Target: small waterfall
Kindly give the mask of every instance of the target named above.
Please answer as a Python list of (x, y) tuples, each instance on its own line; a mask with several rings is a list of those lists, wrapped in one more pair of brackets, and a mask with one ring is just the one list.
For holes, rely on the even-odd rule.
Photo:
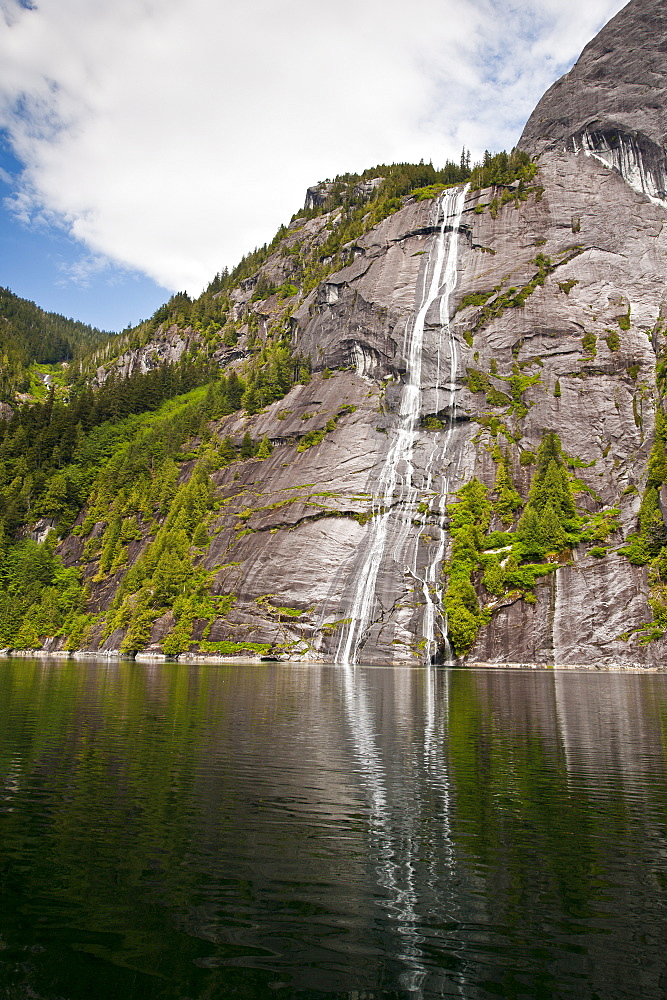
[[(356, 577), (348, 624), (344, 627), (335, 660), (347, 665), (357, 662), (359, 651), (374, 620), (377, 581), (391, 529), (393, 553), (400, 560), (408, 535), (414, 531), (413, 520), (418, 493), (414, 480), (413, 452), (419, 431), (422, 397), (422, 366), (426, 317), (435, 300), (440, 297), (439, 321), (449, 337), (451, 361), (448, 391), (451, 398), (449, 428), (444, 436), (444, 448), (448, 445), (454, 422), (454, 397), (457, 356), (449, 324), (449, 298), (457, 283), (458, 234), (465, 197), (467, 186), (448, 190), (436, 204), (434, 224), (438, 227), (430, 247), (422, 278), (419, 305), (406, 326), (404, 353), (407, 363), (406, 381), (403, 388), (398, 414), (390, 434), (388, 450), (375, 493), (366, 554)], [(441, 539), (421, 579), (417, 572), (417, 553), (418, 539), (414, 540), (411, 564), (406, 567), (418, 584), (425, 598), (423, 633), (425, 641), (425, 658), (428, 663), (438, 647), (434, 629), (439, 622), (442, 635), (446, 634), (441, 609), (441, 593), (438, 587), (439, 570), (446, 543), (445, 532), (440, 528)], [(432, 489), (435, 450), (441, 458), (443, 447), (435, 447), (422, 488)], [(446, 499), (441, 493), (439, 500), (439, 513), (444, 515)]]
[(641, 138), (618, 131), (590, 131), (586, 130), (577, 138), (570, 140), (575, 153), (583, 151), (585, 155), (593, 157), (610, 169), (615, 169), (633, 190), (645, 195), (652, 201), (663, 205), (667, 205), (667, 167), (665, 161), (665, 150), (646, 138)]

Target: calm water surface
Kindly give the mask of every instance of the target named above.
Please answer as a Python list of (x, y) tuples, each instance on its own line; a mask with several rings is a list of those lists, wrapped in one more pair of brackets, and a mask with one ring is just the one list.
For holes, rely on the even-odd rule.
[(667, 994), (667, 675), (352, 668), (272, 664), (227, 666), (2, 660), (0, 664), (0, 999), (7, 1000), (216, 1000), (226, 998), (389, 1000), (444, 997), (479, 998), (663, 999)]

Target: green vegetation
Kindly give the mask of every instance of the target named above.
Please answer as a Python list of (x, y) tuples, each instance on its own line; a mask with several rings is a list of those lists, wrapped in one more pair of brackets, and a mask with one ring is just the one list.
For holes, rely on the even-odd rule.
[(307, 432), (300, 440), (297, 449), (298, 452), (302, 452), (312, 447), (321, 443), (326, 435), (334, 430), (338, 419), (334, 417), (329, 419), (323, 428)]
[(582, 338), (582, 347), (585, 354), (591, 357), (595, 357), (597, 353), (596, 347), (597, 343), (597, 339), (594, 333), (590, 332), (586, 332)]
[(67, 635), (80, 630), (89, 621), (84, 613), (85, 595), (79, 570), (64, 568), (61, 561), (54, 553), (56, 537), (53, 531), (42, 545), (27, 539), (11, 546), (3, 538), (0, 556), (0, 646), (28, 649), (42, 647), (41, 637)]
[[(83, 375), (89, 375), (101, 364), (109, 365), (124, 351), (141, 348), (159, 333), (174, 327), (183, 330), (190, 327), (198, 334), (200, 350), (205, 354), (222, 347), (234, 348), (243, 334), (243, 350), (252, 356), (262, 350), (264, 341), (289, 340), (289, 318), (316, 284), (352, 260), (355, 241), (383, 219), (400, 209), (408, 196), (420, 200), (437, 197), (446, 187), (470, 180), (473, 187), (513, 184), (499, 198), (523, 201), (533, 189), (525, 186), (538, 169), (523, 152), (485, 154), (483, 162), (470, 169), (469, 155), (464, 152), (459, 163), (447, 162), (441, 169), (429, 164), (380, 164), (361, 173), (346, 173), (320, 185), (321, 197), (316, 205), (295, 214), (289, 228), (281, 226), (272, 241), (246, 255), (234, 269), (221, 271), (198, 298), (193, 299), (184, 292), (177, 293), (148, 320), (112, 338), (99, 351), (94, 337), (78, 366)], [(267, 337), (259, 334), (258, 315), (268, 310), (273, 318), (280, 313), (277, 331), (275, 322)], [(242, 285), (252, 290), (248, 303), (240, 309), (231, 294)], [(306, 221), (330, 215), (319, 231), (303, 228)], [(280, 274), (278, 284), (273, 274)]]
[(138, 372), (126, 379), (111, 377), (97, 390), (75, 386), (69, 402), (58, 400), (52, 389), (44, 402), (20, 408), (9, 421), (0, 421), (0, 500), (4, 518), (4, 530), (10, 536), (24, 523), (41, 516), (57, 519), (61, 531), (70, 527), (89, 494), (96, 468), (110, 453), (123, 435), (128, 440), (139, 425), (131, 416), (158, 409), (166, 399), (199, 385), (210, 377), (209, 364), (186, 357), (177, 365), (165, 366), (143, 375)]
[[(466, 369), (467, 384), (472, 393), (485, 392), (488, 405), (496, 407), (507, 407), (506, 414), (514, 414), (520, 419), (528, 413), (528, 407), (522, 397), (525, 391), (540, 381), (539, 375), (530, 376), (524, 375), (518, 365), (514, 364), (510, 375), (502, 376), (497, 374), (491, 375), (470, 367)], [(506, 383), (511, 393), (507, 394), (496, 388), (491, 381), (492, 378)]]
[(70, 362), (79, 357), (83, 351), (104, 342), (110, 335), (90, 326), (41, 309), (32, 302), (14, 295), (9, 289), (0, 287), (0, 401), (13, 403), (16, 393), (29, 393), (35, 388), (30, 369), (34, 362), (43, 365), (54, 365), (60, 362)]
[(451, 557), (447, 566), (448, 584), (444, 601), (447, 618), (448, 634), (456, 655), (463, 655), (472, 647), (481, 628), (490, 621), (491, 612), (481, 608), (473, 579), (479, 567), (484, 533), (490, 524), (491, 508), (487, 489), (477, 479), (473, 479), (457, 492), (458, 502), (449, 506), (450, 530), (453, 539)]
[(486, 292), (477, 292), (464, 295), (459, 302), (457, 311), (465, 308), (469, 306), (483, 306), (494, 293), (493, 291), (488, 291)]
[[(215, 500), (211, 474), (231, 462), (268, 459), (273, 447), (266, 437), (255, 442), (247, 431), (240, 444), (211, 434), (211, 421), (238, 411), (251, 388), (261, 399), (285, 393), (301, 370), (283, 343), (270, 344), (252, 360), (246, 380), (234, 372), (213, 377), (205, 359), (186, 358), (179, 364), (124, 380), (111, 378), (98, 390), (75, 388), (69, 405), (50, 394), (45, 402), (22, 408), (10, 421), (0, 423), (0, 489), (5, 517), (0, 530), (0, 644), (16, 648), (39, 648), (47, 637), (64, 637), (66, 648), (77, 648), (94, 638), (117, 636), (121, 651), (129, 655), (147, 646), (156, 620), (171, 622), (161, 647), (168, 656), (186, 652), (206, 639), (213, 621), (229, 613), (234, 595), (211, 596), (213, 575), (200, 567), (213, 533), (209, 530), (220, 502)], [(72, 532), (83, 541), (82, 563), (92, 565), (87, 578), (97, 585), (109, 579), (114, 597), (107, 613), (89, 612), (90, 584), (83, 586), (79, 569), (65, 569), (54, 550), (57, 534), (66, 535), (83, 509), (85, 516)], [(16, 530), (27, 521), (48, 517), (57, 525), (46, 544), (15, 540)], [(167, 400), (161, 397), (205, 379), (207, 383)], [(332, 430), (338, 417), (355, 409), (344, 405), (323, 431)], [(31, 577), (28, 568), (32, 562), (37, 568)]]
[(615, 352), (619, 350), (620, 346), (620, 338), (618, 332), (611, 330), (607, 330), (606, 333), (605, 340), (609, 350)]
[(251, 653), (257, 655), (268, 655), (272, 648), (270, 643), (237, 642), (227, 641), (211, 642), (207, 641), (203, 641), (198, 644), (201, 652), (205, 653), (216, 654), (222, 656), (238, 656), (244, 653)]
[[(618, 551), (634, 565), (644, 565), (648, 567), (648, 578), (650, 587), (649, 604), (653, 613), (653, 621), (634, 629), (641, 643), (647, 643), (664, 635), (667, 630), (667, 535), (660, 500), (660, 489), (667, 481), (667, 417), (659, 410), (656, 414), (656, 428), (655, 439), (648, 465), (648, 478), (639, 509), (638, 522), (638, 531), (628, 536), (627, 545)], [(658, 386), (662, 386), (662, 370), (665, 364), (664, 355), (658, 362)]]
[[(562, 554), (581, 542), (604, 541), (619, 528), (617, 508), (588, 515), (578, 515), (574, 494), (584, 486), (567, 471), (576, 462), (563, 453), (558, 435), (550, 432), (545, 434), (536, 455), (524, 452), (536, 466), (525, 504), (513, 485), (507, 458), (499, 457), (495, 484), (492, 493), (475, 478), (456, 493), (457, 501), (448, 505), (452, 546), (450, 558), (445, 568), (449, 579), (445, 599), (449, 637), (456, 655), (463, 655), (471, 649), (480, 631), (490, 620), (494, 609), (503, 600), (523, 599), (529, 603), (536, 601), (532, 590), (538, 580), (556, 571)], [(506, 526), (511, 526), (520, 510), (521, 514), (514, 530), (487, 532), (494, 512)], [(596, 545), (591, 553), (601, 558), (608, 551)]]
[[(319, 281), (354, 257), (354, 241), (413, 197), (417, 202), (436, 197), (448, 186), (470, 179), (473, 186), (512, 186), (497, 197), (523, 200), (537, 168), (522, 153), (489, 155), (471, 171), (468, 155), (437, 170), (430, 164), (391, 164), (334, 179), (322, 204), (298, 214), (289, 229), (281, 226), (273, 241), (247, 255), (234, 270), (220, 272), (198, 299), (178, 292), (148, 320), (115, 337), (44, 311), (0, 288), (0, 342), (4, 361), (0, 381), (0, 398), (14, 402), (16, 392), (30, 393), (30, 404), (19, 406), (10, 421), (0, 421), (0, 600), (0, 643), (25, 649), (41, 645), (47, 637), (63, 637), (68, 648), (113, 635), (127, 654), (143, 648), (153, 634), (164, 635), (163, 648), (169, 656), (203, 646), (213, 621), (229, 612), (234, 595), (211, 596), (213, 577), (202, 566), (209, 546), (220, 526), (219, 513), (228, 501), (214, 498), (212, 474), (233, 462), (268, 460), (273, 450), (269, 439), (217, 437), (213, 421), (241, 410), (252, 416), (311, 378), (310, 362), (292, 352), (292, 315)], [(163, 336), (173, 326), (191, 345), (179, 362), (123, 377), (113, 362), (119, 355)], [(522, 412), (521, 394), (532, 382), (517, 369), (500, 378), (506, 391), (479, 374), (491, 404)], [(497, 514), (508, 524), (519, 500), (506, 467), (500, 463), (493, 504)], [(299, 452), (319, 444), (353, 406), (344, 406), (320, 428), (302, 435)], [(71, 533), (78, 542), (76, 562), (87, 570), (66, 569), (56, 552), (56, 540)], [(39, 546), (18, 532), (41, 519), (54, 526), (48, 541)], [(228, 348), (235, 368), (221, 373), (213, 352)], [(487, 308), (496, 291), (469, 297), (462, 304)], [(98, 388), (90, 375), (102, 366), (107, 378)], [(238, 516), (238, 536), (250, 531), (247, 517)], [(108, 605), (101, 591), (115, 595), (106, 614), (97, 609)], [(303, 231), (299, 226), (326, 214), (321, 222)], [(427, 426), (440, 430), (443, 422), (434, 415)], [(32, 561), (38, 567), (32, 580), (25, 569)], [(233, 295), (243, 283), (244, 297)], [(362, 521), (373, 514), (355, 514)]]
[(485, 151), (482, 163), (474, 166), (470, 176), (470, 185), (473, 190), (511, 184), (518, 180), (520, 184), (533, 180), (537, 172), (537, 164), (532, 161), (527, 153), (514, 148), (509, 154), (504, 151), (494, 155), (489, 152)]
[(491, 188), (496, 192), (488, 204), (480, 203), (475, 207), (475, 214), (482, 214), (487, 206), (493, 219), (496, 218), (501, 208), (512, 202), (516, 209), (533, 194), (540, 200), (544, 189), (542, 185), (530, 185), (537, 172), (537, 164), (523, 151), (513, 149), (511, 153), (503, 152), (493, 155), (486, 151), (482, 163), (475, 165), (471, 173), (470, 186), (472, 190)]
[(268, 340), (256, 356), (250, 358), (246, 365), (245, 380), (245, 389), (241, 401), (243, 408), (250, 414), (257, 413), (265, 406), (284, 397), (295, 383), (308, 381), (310, 377), (310, 365), (308, 361), (294, 357), (288, 340), (280, 336), (273, 340)]
[(498, 464), (494, 489), (495, 499), (493, 503), (493, 509), (503, 523), (507, 525), (512, 523), (516, 510), (521, 508), (523, 503), (522, 499), (514, 487), (508, 468), (508, 461), (502, 458)]
[(631, 322), (631, 307), (628, 303), (628, 309), (626, 314), (618, 317), (617, 320), (620, 329), (627, 332), (630, 328)]
[[(441, 168), (434, 168), (432, 164), (382, 164), (366, 170), (362, 174), (349, 173), (338, 175), (332, 182), (328, 182), (328, 193), (321, 204), (313, 208), (299, 212), (294, 218), (313, 218), (341, 207), (345, 216), (349, 217), (350, 211), (360, 207), (366, 211), (370, 205), (375, 221), (380, 221), (401, 205), (400, 198), (415, 193), (420, 201), (425, 197), (435, 197), (447, 186), (462, 183), (470, 177), (470, 170), (464, 155), (459, 164), (449, 161)], [(381, 177), (381, 182), (374, 187), (369, 196), (362, 193), (360, 186)]]
[[(21, 648), (38, 647), (46, 636), (66, 636), (69, 649), (81, 644), (94, 626), (109, 636), (115, 629), (128, 629), (121, 649), (130, 653), (146, 645), (154, 619), (170, 611), (176, 619), (165, 652), (189, 647), (192, 623), (220, 612), (220, 600), (209, 597), (210, 577), (196, 566), (210, 539), (204, 522), (214, 509), (210, 472), (241, 457), (230, 439), (212, 440), (208, 431), (209, 420), (237, 410), (244, 385), (234, 372), (163, 403), (155, 410), (97, 422), (113, 404), (118, 385), (86, 393), (68, 406), (52, 401), (21, 410), (10, 422), (0, 423), (0, 487), (5, 513), (0, 550), (1, 602), (0, 643)], [(14, 541), (14, 531), (24, 520), (47, 516), (57, 522), (58, 532), (66, 534), (83, 506), (87, 515), (75, 532), (84, 539), (83, 562), (97, 562), (95, 580), (125, 573), (107, 616), (85, 614), (87, 591), (81, 586), (79, 570), (65, 569), (54, 551), (56, 531), (47, 545)], [(186, 365), (178, 369), (161, 372), (173, 386), (191, 378), (197, 381), (199, 369)], [(151, 540), (126, 573), (130, 551), (147, 534)], [(180, 481), (179, 464), (191, 454), (198, 459), (191, 473)], [(202, 444), (193, 452), (183, 452), (183, 444), (198, 436)], [(44, 566), (30, 582), (26, 569), (30, 561)], [(251, 443), (253, 454), (270, 448), (269, 442)], [(156, 403), (159, 397), (146, 392), (143, 407)], [(125, 393), (123, 406), (132, 406), (132, 393)], [(96, 524), (105, 530), (90, 535)], [(126, 385), (120, 384), (119, 406)], [(149, 389), (154, 381), (144, 378)]]
[(537, 288), (544, 285), (548, 276), (565, 263), (573, 259), (583, 251), (579, 248), (573, 248), (561, 261), (555, 261), (540, 252), (531, 262), (536, 266), (536, 273), (521, 289), (513, 286), (504, 290), (501, 284), (486, 292), (480, 292), (464, 297), (459, 305), (459, 309), (469, 306), (481, 305), (471, 331), (471, 336), (489, 322), (501, 316), (507, 308), (523, 308), (527, 300)]
[(440, 195), (445, 190), (446, 186), (445, 184), (434, 184), (420, 188), (413, 189), (409, 194), (418, 202), (432, 199)]

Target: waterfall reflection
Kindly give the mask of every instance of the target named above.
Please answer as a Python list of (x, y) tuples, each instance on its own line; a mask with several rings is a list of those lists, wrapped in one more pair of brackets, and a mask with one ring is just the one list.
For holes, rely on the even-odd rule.
[[(396, 955), (405, 968), (400, 977), (400, 986), (420, 998), (430, 972), (422, 950), (424, 918), (437, 899), (439, 907), (453, 904), (451, 883), (442, 885), (442, 862), (452, 874), (454, 862), (450, 823), (450, 793), (445, 756), (446, 744), (449, 675), (430, 668), (417, 672), (398, 671), (391, 675), (395, 731), (407, 725), (411, 728), (411, 756), (400, 768), (394, 768), (383, 742), (381, 726), (369, 704), (366, 673), (353, 666), (344, 666), (343, 671), (343, 688), (347, 717), (358, 767), (355, 773), (370, 802), (369, 853), (375, 863), (378, 883), (382, 889), (390, 927), (394, 927), (399, 937)], [(416, 779), (419, 774), (438, 798), (443, 835), (436, 858), (431, 839), (423, 835), (424, 805)], [(436, 689), (438, 675), (444, 682), (444, 692)]]
[(90, 1000), (88, 954), (105, 974), (96, 978), (99, 1000), (228, 996), (267, 1000), (279, 986), (283, 997), (329, 995), (341, 1000), (356, 991), (391, 1000), (453, 996), (482, 1000), (495, 996), (661, 998), (667, 981), (662, 941), (667, 937), (667, 786), (666, 778), (667, 676), (564, 672), (267, 664), (219, 666), (70, 663), (0, 661), (0, 937), (0, 987), (5, 969), (18, 969), (15, 994)]

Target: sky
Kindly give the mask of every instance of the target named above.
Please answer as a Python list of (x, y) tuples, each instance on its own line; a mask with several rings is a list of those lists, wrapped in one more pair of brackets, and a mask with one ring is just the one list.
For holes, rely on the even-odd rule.
[(48, 309), (115, 331), (146, 318), (176, 290), (198, 295), (215, 274), (264, 242), (303, 205), (306, 188), (317, 181), (385, 162), (459, 160), (463, 145), (476, 157), (514, 146), (532, 109), (548, 86), (573, 64), (586, 42), (624, 5), (624, 0), (335, 0), (111, 0), (0, 0), (0, 284)]

